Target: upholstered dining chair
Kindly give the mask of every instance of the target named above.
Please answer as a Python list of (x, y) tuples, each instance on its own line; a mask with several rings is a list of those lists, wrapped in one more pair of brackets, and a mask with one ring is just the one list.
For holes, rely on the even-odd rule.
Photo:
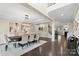
[(28, 36), (29, 35), (25, 34), (23, 36), (22, 34), (22, 39), (19, 43), (18, 41), (18, 45), (22, 47), (22, 50), (23, 48), (26, 44), (28, 48)]
[[(11, 45), (12, 44), (13, 45), (17, 42), (12, 42), (8, 36), (7, 34), (4, 34), (5, 46), (5, 50), (6, 52), (10, 44)], [(11, 48), (12, 48), (12, 47), (11, 46)]]
[(8, 33), (7, 35), (7, 39), (10, 39), (8, 40), (10, 44), (12, 44), (16, 49), (18, 46), (18, 42), (22, 41), (21, 40), (21, 36), (18, 36), (12, 33)]
[(29, 43), (30, 46), (33, 42), (34, 45), (34, 34), (30, 34)]
[(39, 42), (39, 35), (38, 34), (34, 34), (34, 42)]
[(9, 43), (9, 40), (7, 39), (9, 39), (7, 35), (5, 34), (4, 33), (5, 45), (5, 51), (7, 51)]

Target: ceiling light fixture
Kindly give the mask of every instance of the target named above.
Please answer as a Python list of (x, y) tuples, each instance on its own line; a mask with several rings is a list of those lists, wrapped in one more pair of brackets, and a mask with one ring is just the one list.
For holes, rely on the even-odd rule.
[(25, 15), (25, 17), (23, 23), (31, 23), (30, 18), (29, 20), (29, 15)]
[(64, 14), (61, 14), (61, 16), (64, 16)]

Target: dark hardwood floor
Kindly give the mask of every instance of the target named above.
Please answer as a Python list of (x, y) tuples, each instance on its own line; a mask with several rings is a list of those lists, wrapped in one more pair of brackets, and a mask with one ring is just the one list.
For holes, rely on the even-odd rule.
[(56, 38), (54, 42), (52, 42), (50, 38), (40, 38), (40, 39), (48, 41), (48, 42), (44, 44), (39, 47), (34, 49), (29, 52), (22, 55), (23, 56), (78, 56), (76, 52), (76, 54), (70, 54), (70, 51), (68, 51), (67, 46), (67, 41), (64, 37), (63, 35), (62, 38), (63, 39), (57, 40)]

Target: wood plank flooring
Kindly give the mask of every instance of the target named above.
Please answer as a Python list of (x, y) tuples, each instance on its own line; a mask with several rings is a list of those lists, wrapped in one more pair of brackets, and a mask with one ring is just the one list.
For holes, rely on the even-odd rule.
[(48, 42), (44, 44), (37, 48), (36, 48), (29, 52), (22, 55), (23, 56), (79, 56), (76, 54), (70, 54), (67, 48), (67, 41), (64, 37), (64, 36), (61, 37), (63, 38), (59, 40), (57, 39), (56, 38), (54, 42), (52, 42), (50, 38), (40, 38), (40, 39), (48, 41)]

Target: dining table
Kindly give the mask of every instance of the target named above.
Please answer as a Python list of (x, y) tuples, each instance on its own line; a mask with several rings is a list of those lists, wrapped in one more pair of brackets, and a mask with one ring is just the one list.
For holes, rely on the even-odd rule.
[(16, 49), (17, 42), (21, 41), (22, 40), (22, 36), (8, 36), (8, 37), (10, 41), (9, 42), (13, 43), (13, 44)]

